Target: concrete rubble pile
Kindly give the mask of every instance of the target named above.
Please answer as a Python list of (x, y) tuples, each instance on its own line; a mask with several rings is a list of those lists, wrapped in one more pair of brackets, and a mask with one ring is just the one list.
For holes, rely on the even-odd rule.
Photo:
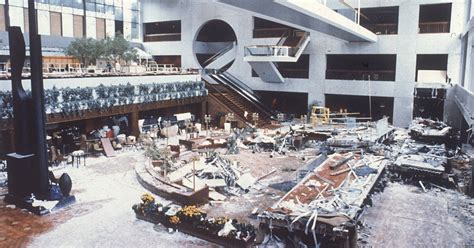
[(452, 128), (444, 123), (439, 121), (427, 120), (429, 119), (415, 118), (409, 127), (410, 132), (410, 136), (414, 139), (419, 141), (432, 142), (438, 142), (443, 143), (445, 140), (451, 132)]
[(387, 161), (384, 157), (367, 154), (363, 155), (348, 153), (344, 154), (336, 153), (331, 155), (319, 166), (312, 171), (282, 198), (276, 204), (269, 208), (258, 217), (270, 225), (302, 231), (307, 234), (310, 230), (315, 243), (318, 243), (317, 236), (335, 236), (350, 232), (353, 225), (352, 220), (356, 219), (362, 209), (364, 201), (384, 169)]
[(198, 189), (206, 186), (210, 188), (209, 198), (212, 200), (225, 200), (227, 196), (237, 195), (238, 196), (245, 193), (257, 180), (248, 172), (239, 167), (237, 162), (227, 159), (215, 152), (210, 152), (207, 158), (203, 159), (195, 163), (194, 168), (195, 172), (193, 173), (191, 164), (186, 165), (176, 173), (171, 173), (169, 177), (171, 181), (182, 181), (185, 186), (190, 188), (194, 187)]
[(413, 121), (408, 130), (396, 130), (394, 140), (396, 143), (387, 148), (391, 151), (390, 156), (393, 161), (389, 167), (392, 172), (397, 173), (404, 178), (423, 185), (423, 181), (435, 186), (439, 186), (455, 188), (462, 192), (468, 193), (472, 187), (472, 165), (469, 164), (471, 159), (457, 147), (457, 138), (451, 127), (442, 122), (418, 118)]
[[(191, 188), (209, 187), (209, 196), (211, 206), (227, 205), (234, 206), (232, 202), (246, 201), (250, 198), (267, 195), (269, 202), (252, 210), (251, 216), (257, 216), (266, 239), (255, 242), (265, 245), (281, 242), (286, 243), (290, 242), (312, 246), (323, 243), (330, 242), (340, 245), (353, 244), (357, 241), (357, 226), (366, 206), (371, 200), (371, 194), (383, 188), (386, 180), (396, 178), (421, 187), (425, 193), (430, 188), (445, 189), (449, 188), (468, 193), (472, 188), (472, 159), (457, 148), (456, 134), (452, 128), (441, 122), (416, 118), (408, 129), (395, 128), (389, 125), (387, 117), (375, 122), (345, 124), (337, 123), (329, 123), (318, 125), (295, 124), (285, 125), (272, 130), (254, 128), (234, 129), (226, 140), (226, 147), (213, 150), (207, 150), (206, 155), (194, 164), (189, 163), (169, 175), (170, 181), (182, 181), (184, 186)], [(296, 158), (306, 166), (290, 168), (294, 171), (295, 179), (282, 178), (277, 171), (285, 172), (285, 168), (273, 169), (265, 175), (253, 169), (253, 165), (240, 166), (240, 160), (235, 155), (243, 151), (247, 154), (255, 153), (266, 154), (276, 163), (282, 158)], [(277, 181), (263, 183), (261, 179), (273, 173)], [(275, 189), (280, 190), (280, 194), (268, 193), (272, 186), (277, 185)], [(232, 211), (224, 208), (223, 212)]]

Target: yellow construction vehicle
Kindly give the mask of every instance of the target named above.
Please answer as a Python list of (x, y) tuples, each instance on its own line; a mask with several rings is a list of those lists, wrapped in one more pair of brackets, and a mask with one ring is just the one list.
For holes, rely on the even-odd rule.
[(312, 125), (322, 124), (322, 123), (326, 124), (329, 123), (330, 119), (330, 109), (325, 107), (313, 106), (311, 112), (311, 119)]

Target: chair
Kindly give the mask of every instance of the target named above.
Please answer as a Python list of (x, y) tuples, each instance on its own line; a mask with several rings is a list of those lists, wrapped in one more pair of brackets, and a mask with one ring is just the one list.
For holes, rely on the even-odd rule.
[(83, 161), (85, 167), (86, 165), (86, 159), (85, 152), (81, 150), (76, 150), (71, 153), (72, 159), (72, 163), (73, 167), (75, 162), (78, 168), (81, 162), (81, 158)]

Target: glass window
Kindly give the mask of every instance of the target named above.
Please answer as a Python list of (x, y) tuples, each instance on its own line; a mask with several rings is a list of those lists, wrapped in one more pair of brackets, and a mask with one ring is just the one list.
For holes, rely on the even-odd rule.
[(83, 7), (83, 0), (73, 0), (73, 8), (75, 8), (82, 9)]
[(138, 39), (138, 23), (131, 23), (131, 38), (134, 39)]
[(59, 0), (49, 0), (50, 4), (52, 5), (56, 5), (61, 6), (61, 1)]
[(74, 37), (79, 38), (83, 37), (83, 16), (73, 15), (73, 29)]
[(136, 10), (138, 10), (138, 1), (136, 0), (131, 0), (131, 9)]
[(112, 6), (107, 5), (105, 6), (106, 10), (106, 13), (109, 14), (113, 15), (114, 13), (114, 7)]
[(73, 7), (73, 0), (61, 0), (62, 4), (62, 6), (67, 7)]
[(50, 35), (55, 36), (62, 36), (62, 24), (61, 13), (54, 12), (50, 12)]
[(105, 13), (105, 5), (101, 4), (96, 4), (96, 12), (103, 13)]
[(115, 19), (118, 20), (123, 20), (123, 12), (122, 8), (118, 7), (116, 7), (115, 10)]
[(95, 12), (96, 11), (95, 8), (95, 3), (91, 3), (87, 2), (86, 5), (86, 9), (87, 11), (91, 11)]
[(36, 2), (40, 3), (49, 4), (49, 0), (36, 0)]
[(138, 19), (138, 11), (132, 11), (132, 15), (131, 22), (137, 23), (139, 22)]
[(95, 0), (96, 3), (101, 4), (105, 4), (105, 1), (103, 0)]
[(123, 7), (123, 3), (122, 0), (114, 0), (114, 5), (117, 7)]
[(105, 0), (105, 4), (108, 5), (114, 5), (114, 0)]

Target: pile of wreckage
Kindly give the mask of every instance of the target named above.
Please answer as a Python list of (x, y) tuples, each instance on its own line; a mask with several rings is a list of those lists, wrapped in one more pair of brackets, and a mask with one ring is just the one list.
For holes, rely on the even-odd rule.
[(232, 161), (213, 151), (209, 151), (205, 155), (198, 160), (187, 164), (172, 172), (167, 175), (167, 180), (172, 183), (178, 183), (194, 191), (198, 191), (204, 188), (208, 188), (209, 192), (208, 199), (216, 201), (223, 201), (229, 196), (239, 196), (248, 191), (250, 187), (263, 178), (264, 177), (257, 178), (253, 177), (249, 170), (241, 167), (236, 161)]
[(391, 155), (395, 160), (389, 167), (391, 171), (399, 174), (405, 179), (418, 182), (424, 189), (423, 181), (427, 182), (431, 185), (435, 187), (443, 186), (444, 187), (456, 188), (460, 191), (466, 193), (472, 188), (472, 180), (470, 160), (469, 156), (461, 152), (460, 148), (457, 146), (456, 135), (451, 127), (442, 122), (418, 118), (413, 121), (408, 130), (398, 130), (395, 134), (394, 139), (398, 145), (391, 145)]
[[(313, 238), (313, 244), (319, 244), (318, 237), (339, 237), (343, 240), (355, 241), (355, 221), (362, 210), (364, 202), (383, 171), (388, 161), (384, 157), (367, 154), (363, 155), (350, 153), (343, 154), (333, 153), (324, 162), (306, 175), (303, 179), (275, 204), (258, 216), (265, 224), (274, 228), (286, 229), (289, 233), (283, 234), (288, 237), (301, 232)], [(306, 237), (298, 237), (299, 240)]]
[(450, 187), (466, 193), (472, 188), (472, 160), (457, 147), (456, 136), (451, 127), (441, 122), (422, 119), (415, 119), (409, 129), (397, 129), (390, 126), (384, 119), (374, 123), (332, 130), (329, 127), (297, 130), (304, 133), (313, 132), (328, 134), (330, 137), (320, 143), (322, 152), (333, 153), (312, 170), (275, 204), (259, 215), (263, 225), (270, 229), (270, 234), (263, 243), (269, 244), (276, 240), (285, 240), (290, 243), (312, 245), (321, 244), (322, 240), (342, 245), (355, 245), (357, 238), (355, 227), (366, 203), (370, 201), (370, 194), (382, 186), (385, 180), (383, 174), (385, 167), (393, 174), (401, 175), (410, 182), (419, 184), (426, 193), (426, 184), (443, 189)]
[[(356, 225), (366, 204), (370, 201), (370, 195), (381, 187), (386, 170), (390, 171), (390, 176), (395, 175), (416, 183), (426, 190), (425, 184), (440, 188), (451, 187), (463, 192), (472, 191), (472, 160), (456, 147), (456, 135), (452, 128), (441, 122), (422, 119), (414, 119), (408, 130), (395, 128), (389, 125), (387, 117), (378, 121), (345, 125), (339, 123), (335, 124), (311, 125), (301, 124), (283, 125), (277, 129), (271, 130), (249, 127), (229, 133), (226, 139), (219, 135), (220, 142), (212, 142), (206, 143), (209, 139), (179, 142), (193, 149), (202, 149), (200, 158), (187, 163), (167, 175), (167, 181), (181, 185), (196, 192), (206, 188), (207, 198), (216, 201), (224, 201), (230, 196), (239, 196), (245, 193), (261, 179), (277, 171), (273, 170), (260, 178), (255, 178), (248, 169), (212, 150), (211, 146), (226, 150), (225, 154), (236, 154), (243, 149), (258, 153), (268, 153), (271, 158), (277, 156), (294, 156), (303, 160), (310, 159), (305, 168), (301, 168), (292, 188), (282, 197), (258, 215), (261, 231), (266, 233), (265, 239), (255, 241), (266, 246), (279, 241), (314, 246), (326, 242), (352, 246), (357, 242)], [(312, 154), (307, 153), (309, 147)]]

